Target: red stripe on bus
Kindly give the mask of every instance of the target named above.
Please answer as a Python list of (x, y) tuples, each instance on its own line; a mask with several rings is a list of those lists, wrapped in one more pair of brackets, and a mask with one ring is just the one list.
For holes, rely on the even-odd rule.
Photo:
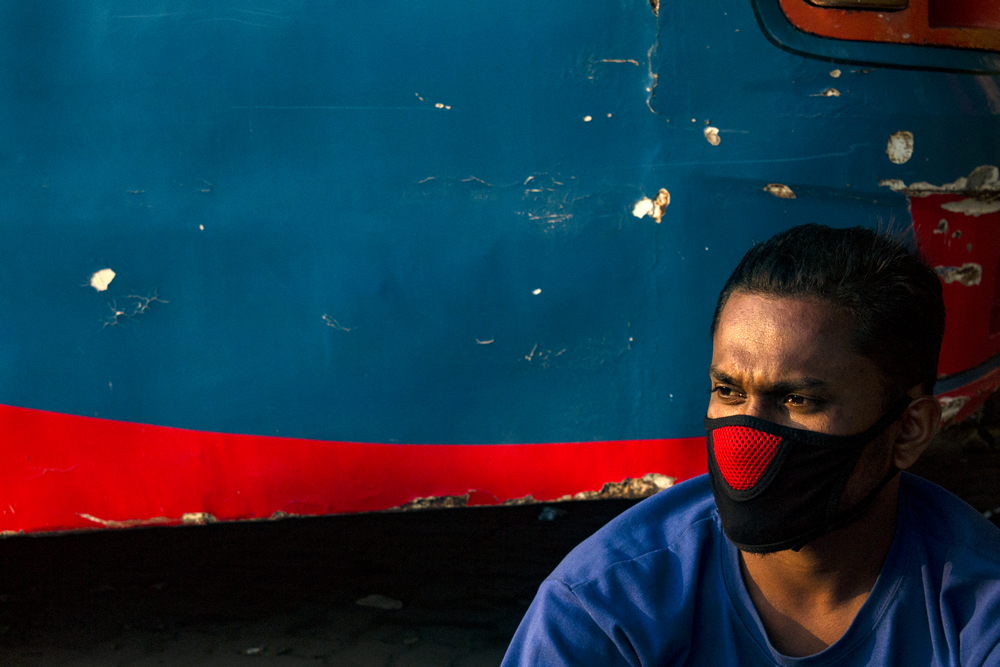
[(293, 515), (320, 515), (385, 510), (431, 496), (469, 496), (468, 505), (490, 505), (531, 495), (537, 501), (549, 501), (580, 492), (600, 490), (604, 484), (657, 472), (683, 481), (707, 470), (704, 437), (671, 439), (511, 445), (424, 445), (372, 444), (205, 432), (77, 416), (0, 405), (0, 428), (5, 442), (0, 451), (0, 531), (31, 532), (181, 523), (184, 515), (208, 514), (218, 520), (260, 519), (283, 513)]

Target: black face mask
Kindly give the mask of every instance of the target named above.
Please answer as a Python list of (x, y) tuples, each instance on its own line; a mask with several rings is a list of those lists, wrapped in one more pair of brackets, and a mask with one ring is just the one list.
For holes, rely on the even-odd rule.
[(844, 489), (865, 447), (897, 420), (912, 400), (906, 396), (890, 408), (872, 427), (857, 435), (837, 436), (783, 426), (756, 417), (740, 415), (706, 420), (709, 473), (712, 488), (725, 534), (740, 550), (752, 553), (770, 553), (787, 549), (800, 549), (819, 536), (848, 524), (867, 510), (884, 487), (900, 471), (894, 467), (858, 504), (844, 512), (838, 512)]

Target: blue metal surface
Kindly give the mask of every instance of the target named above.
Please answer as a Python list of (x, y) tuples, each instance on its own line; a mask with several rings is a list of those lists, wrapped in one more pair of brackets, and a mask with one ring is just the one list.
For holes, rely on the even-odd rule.
[[(0, 403), (114, 419), (213, 431), (371, 442), (438, 443), (553, 442), (698, 436), (707, 395), (708, 325), (715, 297), (726, 276), (750, 244), (792, 224), (813, 221), (839, 226), (908, 220), (905, 196), (878, 187), (879, 178), (948, 182), (997, 157), (1000, 101), (994, 77), (890, 69), (828, 75), (833, 65), (778, 49), (761, 31), (749, 0), (662, 4), (658, 20), (645, 0), (610, 2), (261, 2), (7, 3), (0, 6), (0, 184), (4, 203), (0, 225)], [(885, 156), (886, 140), (895, 130), (913, 131), (917, 149), (908, 164), (894, 165)], [(667, 188), (672, 200), (661, 223), (631, 215), (636, 201)], [(91, 273), (110, 266), (117, 274), (106, 292), (88, 286)], [(781, 200), (761, 190), (767, 182), (788, 184), (798, 198)], [(718, 147), (703, 136), (707, 123), (720, 129)], [(820, 96), (831, 85), (841, 96)]]

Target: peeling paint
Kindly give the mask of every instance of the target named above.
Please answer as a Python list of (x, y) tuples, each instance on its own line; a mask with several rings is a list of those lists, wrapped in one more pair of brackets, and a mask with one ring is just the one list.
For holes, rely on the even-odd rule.
[(89, 281), (89, 285), (97, 291), (106, 291), (117, 274), (111, 268), (105, 268), (93, 273)]
[(721, 139), (719, 136), (719, 132), (718, 128), (709, 126), (704, 128), (704, 135), (707, 141), (713, 146), (717, 146), (721, 143)]
[(796, 197), (791, 188), (783, 184), (775, 183), (768, 183), (762, 190), (774, 196), (785, 199), (795, 199)]
[(840, 69), (834, 69), (829, 72), (829, 75), (833, 78), (838, 78), (840, 77), (842, 73)]
[(659, 0), (649, 0), (649, 3), (654, 14), (654, 15), (658, 17), (659, 7)]
[(489, 345), (494, 343), (496, 339), (492, 339), (484, 340), (476, 339), (476, 343), (479, 345)]
[(891, 162), (898, 164), (906, 163), (912, 156), (914, 148), (914, 137), (912, 133), (907, 131), (897, 131), (890, 136), (887, 145), (886, 152)]
[(471, 493), (467, 493), (462, 495), (431, 496), (425, 497), (418, 497), (407, 503), (394, 508), (389, 511), (404, 511), (434, 509), (442, 509), (466, 507)]
[[(648, 473), (640, 478), (626, 478), (622, 481), (605, 483), (599, 491), (585, 491), (574, 494), (568, 494), (554, 500), (536, 500), (531, 494), (521, 497), (509, 499), (499, 503), (500, 506), (515, 506), (539, 503), (563, 502), (581, 500), (614, 499), (639, 499), (647, 497), (672, 486), (675, 482), (675, 478), (657, 473)], [(462, 495), (453, 495), (418, 497), (403, 505), (393, 508), (387, 511), (409, 511), (416, 510), (462, 508), (467, 507), (472, 493), (479, 493), (473, 489)]]
[(957, 282), (965, 286), (973, 286), (981, 284), (982, 274), (982, 268), (980, 264), (970, 262), (964, 264), (960, 267), (947, 266), (935, 266), (934, 270), (946, 285)]
[(574, 495), (567, 495), (559, 498), (560, 501), (577, 500), (616, 499), (634, 499), (645, 498), (674, 485), (675, 479), (658, 473), (648, 473), (640, 478), (627, 478), (619, 482), (611, 482), (604, 484), (601, 490), (580, 492)]
[(886, 179), (879, 181), (879, 185), (910, 196), (924, 197), (935, 194), (960, 194), (970, 198), (992, 201), (1000, 198), (1000, 170), (994, 165), (981, 165), (973, 170), (968, 177), (960, 177), (955, 182), (938, 185), (925, 182), (915, 182), (909, 185), (898, 179)]
[(217, 522), (217, 519), (212, 514), (204, 512), (195, 512), (191, 513), (184, 513), (181, 518), (181, 523), (184, 525), (204, 525)]
[(837, 89), (832, 87), (829, 87), (817, 94), (811, 95), (809, 96), (814, 97), (819, 96), (828, 97), (838, 97), (842, 94)]
[(659, 224), (667, 207), (670, 205), (670, 193), (665, 189), (661, 188), (654, 200), (645, 197), (634, 204), (632, 213), (635, 217), (640, 218), (647, 216), (651, 217)]
[(967, 216), (977, 217), (981, 215), (993, 213), (1000, 211), (1000, 198), (994, 201), (990, 201), (974, 198), (966, 198), (962, 200), (941, 204), (941, 209), (952, 212), (961, 213)]
[(170, 523), (173, 521), (166, 517), (154, 517), (147, 519), (113, 520), (102, 519), (86, 513), (77, 513), (80, 517), (98, 524), (107, 528), (127, 528), (143, 526), (157, 525)]
[(953, 420), (970, 399), (968, 396), (963, 396), (949, 397), (943, 396), (938, 398), (938, 402), (940, 403), (942, 412), (941, 418), (942, 424), (946, 424)]

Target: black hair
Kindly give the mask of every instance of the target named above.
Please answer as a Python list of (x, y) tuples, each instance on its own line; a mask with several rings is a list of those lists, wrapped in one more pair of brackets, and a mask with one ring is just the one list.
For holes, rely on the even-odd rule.
[(917, 253), (898, 239), (861, 227), (838, 229), (816, 224), (805, 224), (782, 232), (750, 249), (727, 281), (720, 294), (711, 326), (713, 338), (722, 311), (730, 296), (735, 292), (772, 297), (813, 297), (825, 300), (846, 311), (853, 319), (852, 344), (857, 351), (874, 362), (896, 390), (904, 391), (920, 383), (925, 393), (931, 393), (935, 381), (945, 318), (940, 279)]

